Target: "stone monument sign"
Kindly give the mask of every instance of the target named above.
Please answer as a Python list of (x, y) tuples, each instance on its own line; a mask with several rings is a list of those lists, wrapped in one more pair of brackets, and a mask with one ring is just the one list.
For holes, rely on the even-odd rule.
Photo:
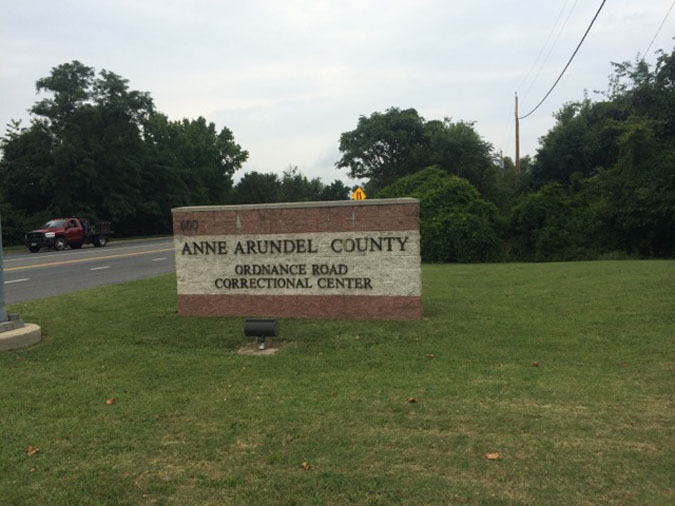
[(179, 313), (184, 315), (408, 320), (422, 317), (419, 222), (419, 202), (415, 198), (352, 201), (307, 202), (227, 206), (184, 207), (172, 209)]

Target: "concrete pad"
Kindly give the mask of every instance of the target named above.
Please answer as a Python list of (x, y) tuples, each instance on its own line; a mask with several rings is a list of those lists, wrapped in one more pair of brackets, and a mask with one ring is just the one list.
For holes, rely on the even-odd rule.
[(34, 324), (25, 323), (23, 327), (3, 332), (0, 332), (0, 351), (4, 351), (13, 350), (29, 346), (38, 342), (41, 340), (41, 331), (40, 327)]
[(276, 353), (283, 347), (285, 343), (276, 343), (273, 345), (268, 344), (264, 350), (258, 350), (257, 343), (253, 343), (244, 346), (238, 349), (237, 353), (242, 355), (263, 356), (267, 356), (272, 355)]
[(238, 350), (238, 354), (246, 355), (259, 356), (266, 356), (273, 355), (280, 350), (277, 348), (267, 348), (263, 350), (258, 350), (242, 349)]

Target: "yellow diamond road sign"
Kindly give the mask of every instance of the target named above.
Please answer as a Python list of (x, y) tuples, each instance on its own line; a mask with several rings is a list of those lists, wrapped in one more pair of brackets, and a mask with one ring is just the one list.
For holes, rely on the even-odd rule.
[(364, 200), (366, 199), (366, 195), (362, 188), (357, 186), (356, 190), (353, 191), (352, 195), (352, 199), (355, 200)]

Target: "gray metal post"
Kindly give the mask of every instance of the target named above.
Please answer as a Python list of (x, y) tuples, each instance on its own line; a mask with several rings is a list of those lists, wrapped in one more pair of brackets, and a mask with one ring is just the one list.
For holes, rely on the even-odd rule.
[(3, 257), (2, 234), (1, 215), (0, 217), (0, 322), (7, 321), (7, 317), (5, 305), (4, 290), (4, 274)]

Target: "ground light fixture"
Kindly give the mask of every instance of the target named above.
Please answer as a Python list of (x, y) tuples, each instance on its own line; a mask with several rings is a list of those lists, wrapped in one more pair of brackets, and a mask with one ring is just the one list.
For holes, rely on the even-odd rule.
[(265, 350), (265, 341), (266, 337), (278, 337), (278, 321), (274, 319), (250, 318), (245, 320), (244, 327), (244, 334), (248, 337), (256, 337), (259, 350)]

